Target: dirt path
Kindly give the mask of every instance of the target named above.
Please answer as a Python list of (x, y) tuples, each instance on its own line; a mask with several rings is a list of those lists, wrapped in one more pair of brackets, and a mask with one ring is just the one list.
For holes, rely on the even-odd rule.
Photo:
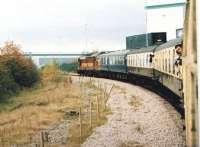
[(181, 120), (181, 116), (177, 113), (173, 107), (172, 107), (158, 95), (143, 88), (129, 84), (121, 82), (103, 79), (95, 79), (105, 83), (108, 87), (115, 83), (115, 86), (107, 103), (107, 106), (111, 108), (112, 114), (108, 116), (108, 120), (106, 124), (95, 129), (93, 133), (82, 145), (82, 147), (181, 147), (185, 146), (185, 141), (184, 132), (182, 131), (183, 125), (183, 120)]

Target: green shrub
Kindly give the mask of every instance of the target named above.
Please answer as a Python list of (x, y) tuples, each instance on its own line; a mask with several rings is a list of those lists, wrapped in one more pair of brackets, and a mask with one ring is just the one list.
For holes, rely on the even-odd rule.
[(24, 56), (19, 47), (12, 42), (6, 42), (4, 47), (2, 48), (0, 48), (0, 79), (0, 98), (9, 96), (14, 94), (24, 87), (30, 87), (34, 85), (39, 79), (39, 73), (36, 67), (32, 61)]
[(12, 95), (18, 92), (20, 88), (19, 86), (12, 77), (9, 71), (4, 68), (0, 68), (0, 99), (11, 96)]
[(39, 74), (36, 67), (35, 67), (31, 60), (27, 62), (30, 62), (30, 64), (33, 64), (32, 66), (28, 67), (18, 63), (15, 59), (11, 59), (13, 60), (8, 61), (6, 64), (7, 67), (10, 72), (16, 83), (20, 85), (22, 87), (30, 87), (34, 85), (39, 79)]

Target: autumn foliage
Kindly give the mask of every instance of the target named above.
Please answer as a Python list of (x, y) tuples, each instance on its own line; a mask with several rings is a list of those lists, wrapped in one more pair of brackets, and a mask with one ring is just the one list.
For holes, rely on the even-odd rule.
[(39, 79), (39, 75), (36, 67), (32, 61), (33, 60), (29, 59), (22, 54), (24, 53), (20, 50), (20, 46), (16, 45), (13, 41), (10, 41), (5, 43), (4, 47), (0, 48), (0, 98), (9, 96), (16, 93), (17, 92), (21, 89), (25, 87), (30, 87), (34, 85)]
[(59, 66), (54, 60), (52, 63), (48, 64), (42, 68), (44, 69), (41, 70), (42, 80), (45, 81), (43, 82), (48, 81), (52, 82), (57, 80), (58, 78), (59, 73), (60, 69), (59, 71)]

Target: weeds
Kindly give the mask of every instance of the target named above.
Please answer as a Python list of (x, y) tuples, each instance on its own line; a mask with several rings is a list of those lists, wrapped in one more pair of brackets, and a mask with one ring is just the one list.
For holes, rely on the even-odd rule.
[(138, 110), (139, 107), (142, 106), (141, 98), (140, 100), (138, 97), (132, 96), (131, 101), (129, 103), (132, 107), (133, 105), (133, 108), (135, 111)]

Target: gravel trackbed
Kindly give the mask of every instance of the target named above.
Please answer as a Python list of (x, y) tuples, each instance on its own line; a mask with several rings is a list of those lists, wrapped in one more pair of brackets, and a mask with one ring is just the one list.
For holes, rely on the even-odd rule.
[(166, 101), (156, 94), (141, 87), (129, 84), (122, 82), (105, 79), (94, 79), (106, 84), (108, 88), (115, 84), (110, 97), (108, 100), (107, 105), (113, 113), (107, 116), (108, 120), (105, 124), (101, 126), (94, 129), (92, 134), (82, 145), (82, 147), (185, 147), (185, 137), (183, 127), (184, 120), (182, 120), (180, 114)]

